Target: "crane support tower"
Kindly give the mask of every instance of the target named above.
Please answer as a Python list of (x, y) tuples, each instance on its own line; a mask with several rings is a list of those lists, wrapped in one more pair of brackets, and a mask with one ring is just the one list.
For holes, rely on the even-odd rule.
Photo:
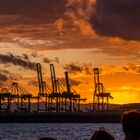
[(50, 69), (51, 75), (52, 87), (52, 91), (53, 93), (57, 93), (57, 83), (55, 71), (55, 68), (53, 64), (50, 64)]
[(0, 110), (10, 111), (11, 109), (11, 104), (12, 96), (10, 92), (7, 90), (9, 89), (3, 88), (0, 90)]
[(50, 96), (51, 96), (51, 105), (53, 105), (53, 99), (55, 99), (55, 104), (54, 102), (55, 106), (56, 107), (54, 107), (56, 112), (60, 112), (61, 108), (61, 104), (60, 106), (61, 102), (61, 92), (59, 90), (59, 82), (56, 77), (55, 69), (54, 64), (50, 64), (50, 71), (51, 75), (52, 87), (52, 92)]
[[(83, 102), (87, 99), (81, 97), (72, 87), (70, 83), (71, 82), (69, 78), (68, 72), (65, 72), (66, 88), (62, 83), (61, 85), (61, 81), (57, 77), (55, 72), (55, 68), (53, 64), (50, 64), (51, 79), (52, 85), (53, 86), (51, 86), (44, 81), (43, 82), (42, 68), (40, 63), (37, 63), (36, 66), (37, 70), (38, 86), (38, 94), (34, 95), (29, 92), (25, 89), (23, 87), (20, 83), (14, 82), (10, 85), (5, 88), (6, 87), (1, 88), (0, 86), (0, 112), (12, 112), (10, 111), (19, 112), (45, 112), (76, 112), (80, 111), (80, 102), (83, 101)], [(35, 103), (33, 102), (37, 102), (37, 104), (36, 108), (32, 107), (32, 103)]]
[(108, 111), (109, 109), (109, 99), (112, 99), (113, 98), (110, 93), (105, 91), (103, 83), (100, 82), (99, 76), (100, 72), (99, 74), (99, 68), (94, 68), (94, 83), (95, 87), (94, 88), (93, 103), (93, 111)]
[[(39, 63), (36, 64), (37, 69), (38, 83), (39, 93), (38, 94), (37, 101), (38, 99), (37, 104), (37, 112), (42, 111), (43, 111), (47, 112), (48, 110), (48, 95), (47, 88), (48, 88), (46, 84), (43, 80), (42, 75), (42, 71), (41, 64)], [(44, 109), (40, 109), (40, 99), (44, 106)]]
[(42, 71), (41, 64), (39, 63), (36, 64), (37, 70), (38, 82), (39, 90), (39, 94), (45, 93), (44, 92), (43, 84)]
[(70, 105), (69, 106), (69, 111), (72, 112), (72, 95), (70, 87), (69, 80), (68, 72), (65, 72), (66, 83), (67, 93), (69, 96)]

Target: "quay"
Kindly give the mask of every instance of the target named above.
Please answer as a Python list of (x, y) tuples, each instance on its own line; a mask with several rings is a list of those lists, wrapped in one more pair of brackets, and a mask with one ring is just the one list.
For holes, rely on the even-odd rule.
[(122, 112), (72, 112), (74, 113), (66, 112), (47, 112), (33, 113), (29, 113), (15, 112), (17, 113), (9, 112), (1, 112), (0, 115), (0, 123), (120, 123), (121, 121), (121, 116)]

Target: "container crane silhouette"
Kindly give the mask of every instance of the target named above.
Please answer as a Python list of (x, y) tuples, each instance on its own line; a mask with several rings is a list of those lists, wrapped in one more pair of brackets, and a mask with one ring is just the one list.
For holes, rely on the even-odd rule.
[(113, 98), (110, 93), (105, 91), (103, 83), (100, 82), (99, 76), (100, 72), (99, 74), (99, 68), (94, 68), (94, 83), (95, 87), (94, 88), (93, 103), (93, 111), (108, 111), (109, 109), (109, 99), (113, 99)]

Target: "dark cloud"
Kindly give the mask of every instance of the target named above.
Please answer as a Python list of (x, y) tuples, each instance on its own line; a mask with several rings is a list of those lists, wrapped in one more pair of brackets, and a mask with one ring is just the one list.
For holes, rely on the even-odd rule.
[[(4, 83), (0, 81), (0, 86), (2, 86), (4, 85)], [(0, 87), (0, 88), (1, 88), (2, 87)]]
[(39, 56), (37, 52), (36, 51), (30, 54), (30, 55), (35, 58)]
[(43, 57), (43, 62), (46, 63), (51, 63), (52, 60), (48, 59), (50, 58), (45, 57), (44, 59)]
[[(47, 41), (51, 38), (49, 37), (54, 37), (55, 34), (59, 34), (59, 32), (56, 28), (55, 22), (65, 16), (65, 5), (67, 1), (68, 0), (0, 0), (0, 32), (2, 32), (1, 37), (2, 42), (7, 42), (12, 44), (13, 43), (15, 47), (16, 45), (17, 44), (24, 47), (36, 46), (45, 46), (45, 44), (50, 45)], [(46, 43), (45, 41), (43, 44), (42, 40), (46, 40), (47, 37)], [(54, 43), (57, 44), (57, 42)]]
[(0, 86), (7, 86), (7, 84), (11, 84), (11, 82), (16, 81), (20, 79), (20, 81), (23, 77), (20, 75), (15, 73), (11, 73), (10, 71), (3, 69), (1, 69), (0, 72)]
[(0, 72), (1, 73), (4, 75), (5, 75), (9, 78), (7, 79), (14, 81), (18, 79), (22, 79), (23, 78), (20, 74), (12, 73), (10, 71), (3, 69), (1, 69)]
[(33, 86), (38, 87), (38, 81), (32, 80), (28, 82), (28, 85), (32, 85)]
[(24, 53), (25, 54), (22, 54), (24, 59), (28, 60), (29, 58), (29, 56), (28, 55)]
[(107, 67), (103, 66), (102, 65), (99, 69), (100, 74), (106, 75), (107, 73), (107, 75), (109, 74), (113, 75), (111, 74), (115, 73), (113, 74), (118, 73), (122, 73), (126, 74), (124, 73), (128, 74), (132, 75), (130, 74), (137, 75), (137, 77), (140, 73), (140, 68), (139, 64), (133, 63), (129, 63), (124, 65), (119, 66), (113, 65), (108, 65)]
[(44, 59), (43, 57), (43, 62), (46, 63), (53, 63), (54, 62), (59, 64), (60, 62), (59, 63), (59, 58), (57, 57), (53, 59), (50, 59), (46, 57)]
[(124, 70), (128, 72), (138, 73), (139, 75), (140, 71), (140, 66), (132, 63), (130, 63), (124, 66), (123, 67)]
[(92, 64), (77, 64), (74, 63), (64, 66), (64, 70), (65, 69), (69, 72), (74, 74), (79, 73), (84, 73), (88, 75), (92, 75), (93, 73), (93, 69)]
[(140, 31), (139, 33), (140, 27), (140, 1), (136, 0), (96, 0), (96, 3), (95, 8), (91, 17), (90, 21), (93, 27), (97, 34), (105, 36), (118, 37), (128, 40), (140, 40)]
[[(73, 86), (80, 86), (78, 85), (82, 82), (74, 80), (73, 80), (69, 78), (70, 85)], [(58, 80), (63, 87), (65, 88), (66, 86), (66, 82), (65, 78), (58, 78)], [(32, 80), (28, 82), (28, 85), (32, 85), (33, 86), (38, 87), (38, 81), (34, 80)]]
[(129, 72), (129, 68), (125, 66), (121, 67), (126, 71)]
[(9, 79), (8, 75), (0, 71), (0, 86), (4, 86), (5, 84)]
[(70, 82), (71, 86), (78, 86), (82, 83), (79, 81), (78, 81), (70, 79)]
[(32, 70), (36, 70), (36, 66), (35, 68), (36, 64), (36, 63), (30, 61), (22, 58), (23, 57), (17, 56), (12, 55), (14, 54), (9, 53), (4, 55), (2, 54), (0, 54), (0, 62), (4, 64), (12, 64), (18, 66), (20, 66), (24, 68)]
[(73, 63), (68, 65), (67, 65), (63, 68), (65, 69), (72, 73), (78, 72), (82, 72), (82, 68), (79, 66)]
[(56, 63), (58, 63), (59, 65), (60, 61), (58, 57), (57, 56), (55, 59)]
[(2, 82), (3, 81), (4, 82), (8, 80), (10, 78), (6, 77), (8, 76), (2, 73), (0, 73), (0, 81)]
[[(68, 10), (71, 15), (76, 19), (80, 20), (81, 22), (84, 21), (88, 23), (88, 21), (93, 28), (93, 30), (99, 35), (113, 37), (118, 37), (127, 40), (140, 40), (140, 31), (139, 33), (140, 25), (139, 27), (140, 23), (140, 1), (136, 0), (94, 0), (77, 0), (79, 1), (74, 1), (70, 2), (69, 7), (70, 10)], [(83, 29), (85, 29), (86, 32), (86, 28), (85, 28), (81, 25)], [(88, 27), (88, 25), (84, 27)]]
[[(80, 86), (78, 85), (82, 83), (81, 82), (76, 80), (70, 79), (69, 77), (69, 82), (71, 86)], [(65, 88), (66, 84), (66, 79), (64, 78), (58, 78), (59, 81)]]
[[(140, 21), (139, 14), (139, 0), (97, 0), (95, 6), (94, 0), (43, 0), (0, 0), (0, 32), (2, 33), (0, 36), (1, 45), (6, 46), (30, 48), (38, 51), (42, 50), (65, 49), (70, 48), (74, 49), (93, 48), (97, 48), (105, 53), (113, 55), (135, 54), (139, 51), (139, 47), (134, 44), (134, 46), (131, 41), (129, 45), (123, 43), (119, 45), (108, 41), (107, 38), (102, 38), (91, 33), (95, 30), (98, 35), (108, 36), (115, 37), (120, 37), (126, 39), (139, 40), (140, 35), (139, 30), (140, 26), (139, 25)], [(112, 44), (117, 46), (116, 48), (112, 48)]]
[[(38, 22), (43, 21), (47, 21), (51, 20), (56, 19), (63, 16), (65, 11), (65, 6), (66, 0), (0, 0), (0, 15), (12, 15), (19, 16), (18, 18), (19, 18), (19, 21), (25, 20), (27, 22), (32, 22), (32, 23), (36, 21), (32, 19), (39, 19), (41, 20), (37, 20)], [(14, 23), (15, 21), (13, 17), (13, 20), (10, 20), (9, 23)], [(24, 16), (23, 20), (20, 16)]]

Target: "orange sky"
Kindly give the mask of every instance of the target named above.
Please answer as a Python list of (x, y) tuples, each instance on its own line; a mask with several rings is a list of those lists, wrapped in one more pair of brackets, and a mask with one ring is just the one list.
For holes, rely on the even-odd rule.
[(20, 82), (28, 90), (35, 95), (37, 94), (37, 87), (35, 87), (35, 83), (37, 80), (36, 70), (33, 68), (36, 63), (41, 63), (43, 70), (43, 77), (48, 84), (50, 80), (49, 63), (55, 63), (57, 77), (64, 81), (64, 76), (65, 68), (69, 66), (70, 78), (72, 81), (72, 86), (82, 97), (87, 98), (87, 103), (92, 102), (94, 89), (93, 68), (95, 67), (99, 67), (101, 71), (100, 79), (104, 84), (107, 91), (111, 92), (114, 99), (109, 101), (112, 103), (117, 103), (121, 104), (126, 103), (139, 102), (140, 98), (140, 37), (139, 28), (140, 22), (139, 18), (140, 12), (139, 8), (140, 2), (133, 0), (126, 1), (124, 2), (116, 0), (103, 0), (92, 0), (45, 0), (0, 0), (0, 84), (1, 88), (14, 81)]

